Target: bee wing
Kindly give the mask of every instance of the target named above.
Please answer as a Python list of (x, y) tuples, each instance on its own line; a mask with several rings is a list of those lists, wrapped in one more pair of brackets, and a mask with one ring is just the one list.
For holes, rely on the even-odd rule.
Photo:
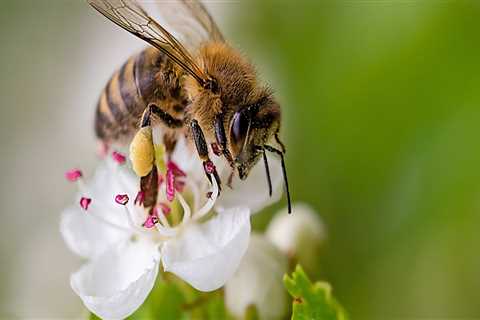
[(207, 79), (203, 72), (197, 65), (191, 55), (183, 45), (178, 40), (156, 21), (134, 0), (88, 0), (89, 4), (107, 18), (119, 26), (143, 40), (164, 53), (198, 81), (202, 85)]
[(189, 49), (194, 50), (198, 48), (202, 42), (212, 41), (219, 42), (225, 42), (224, 38), (218, 26), (204, 5), (198, 0), (178, 0), (174, 1), (170, 0), (159, 0), (156, 3), (163, 18), (166, 22), (178, 35), (178, 36)]

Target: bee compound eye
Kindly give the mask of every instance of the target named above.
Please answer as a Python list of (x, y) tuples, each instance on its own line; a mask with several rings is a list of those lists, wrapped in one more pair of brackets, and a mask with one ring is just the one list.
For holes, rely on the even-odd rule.
[(242, 147), (246, 138), (248, 131), (250, 123), (250, 119), (247, 114), (243, 111), (238, 111), (240, 112), (236, 112), (233, 118), (232, 125), (231, 134), (232, 142), (240, 148)]

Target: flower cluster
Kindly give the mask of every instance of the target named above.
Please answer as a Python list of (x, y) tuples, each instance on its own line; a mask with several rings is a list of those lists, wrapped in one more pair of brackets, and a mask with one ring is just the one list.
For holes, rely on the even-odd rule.
[[(76, 203), (62, 213), (61, 231), (66, 243), (73, 252), (87, 259), (87, 263), (71, 276), (71, 285), (89, 310), (103, 318), (124, 318), (133, 313), (144, 301), (152, 289), (159, 270), (173, 273), (200, 291), (211, 291), (222, 287), (236, 271), (249, 245), (250, 235), (250, 215), (279, 199), (282, 192), (281, 167), (279, 161), (271, 161), (270, 168), (272, 174), (273, 196), (269, 196), (263, 166), (256, 166), (245, 181), (233, 179), (231, 188), (225, 188), (219, 195), (219, 187), (213, 178), (211, 184), (205, 177), (201, 163), (192, 153), (185, 140), (181, 138), (169, 160), (167, 170), (159, 181), (159, 198), (153, 210), (147, 210), (142, 206), (143, 195), (140, 191), (139, 180), (133, 173), (125, 156), (118, 152), (113, 152), (103, 161), (90, 181), (85, 181), (81, 170), (70, 170), (66, 175), (67, 179), (76, 183), (80, 189)], [(213, 161), (223, 181), (228, 181), (229, 167), (218, 157)]]

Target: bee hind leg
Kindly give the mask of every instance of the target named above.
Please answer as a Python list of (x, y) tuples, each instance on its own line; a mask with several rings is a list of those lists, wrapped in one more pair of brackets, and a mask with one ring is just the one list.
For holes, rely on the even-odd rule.
[(221, 187), (221, 181), (215, 166), (208, 156), (208, 146), (205, 137), (201, 128), (196, 119), (192, 119), (190, 123), (190, 127), (192, 135), (194, 139), (198, 155), (203, 162), (203, 165), (205, 173), (210, 182), (212, 183), (212, 175), (215, 180), (218, 186), (220, 193)]

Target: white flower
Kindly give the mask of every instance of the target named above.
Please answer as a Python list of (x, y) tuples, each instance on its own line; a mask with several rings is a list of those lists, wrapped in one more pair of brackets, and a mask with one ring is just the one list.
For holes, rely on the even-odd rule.
[(252, 234), (249, 246), (245, 255), (238, 269), (234, 275), (227, 283), (225, 287), (225, 298), (226, 306), (232, 314), (239, 318), (243, 318), (248, 307), (253, 306), (257, 309), (260, 319), (280, 319), (284, 317), (287, 310), (287, 294), (283, 284), (282, 278), (287, 271), (288, 264), (286, 256), (282, 253), (265, 237), (257, 234)]
[[(210, 291), (220, 288), (235, 272), (248, 246), (250, 231), (250, 213), (278, 199), (281, 194), (281, 180), (273, 182), (276, 191), (273, 198), (269, 197), (264, 172), (260, 166), (254, 169), (247, 180), (240, 182), (234, 178), (232, 191), (225, 186), (217, 202), (218, 187), (214, 180), (211, 186), (203, 173), (200, 161), (189, 151), (184, 140), (180, 140), (172, 157), (173, 161), (186, 172), (185, 189), (176, 196), (183, 212), (180, 220), (174, 225), (159, 209), (156, 214), (150, 214), (142, 207), (128, 200), (136, 195), (139, 187), (139, 180), (125, 164), (125, 157), (115, 152), (113, 160), (109, 158), (98, 168), (94, 177), (90, 183), (84, 184), (79, 171), (70, 172), (66, 177), (73, 181), (77, 181), (80, 187), (79, 203), (63, 212), (60, 230), (71, 251), (90, 260), (71, 276), (71, 285), (89, 310), (102, 318), (119, 319), (129, 316), (142, 304), (153, 287), (161, 263), (164, 271), (172, 272), (200, 291)], [(271, 161), (272, 177), (281, 176), (279, 162)], [(215, 163), (224, 182), (229, 174), (225, 167)], [(160, 197), (165, 197), (165, 182), (160, 189)], [(162, 204), (166, 213), (171, 209)], [(217, 213), (212, 215), (212, 208)]]
[(304, 267), (309, 268), (315, 264), (315, 260), (318, 254), (319, 247), (326, 237), (326, 233), (324, 225), (319, 216), (308, 204), (298, 203), (293, 206), (293, 214), (288, 214), (286, 209), (283, 210), (276, 214), (270, 223), (266, 231), (266, 236), (286, 255), (297, 260)]

